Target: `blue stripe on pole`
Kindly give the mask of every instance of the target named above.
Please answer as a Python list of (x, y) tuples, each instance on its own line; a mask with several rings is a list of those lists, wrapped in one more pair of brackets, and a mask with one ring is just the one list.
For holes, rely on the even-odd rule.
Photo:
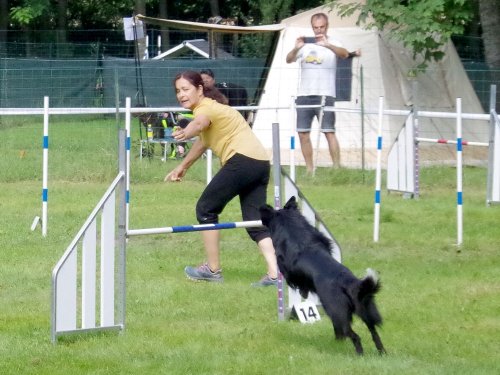
[(463, 201), (462, 192), (457, 192), (457, 203), (458, 205), (462, 205), (463, 203)]
[(186, 232), (201, 231), (210, 230), (227, 229), (231, 229), (236, 228), (236, 224), (234, 222), (230, 223), (221, 223), (217, 224), (199, 225), (177, 226), (172, 227), (172, 233)]
[(376, 205), (378, 203), (380, 203), (380, 199), (381, 195), (380, 194), (380, 190), (376, 190), (375, 193), (375, 201)]
[(43, 139), (43, 147), (44, 149), (48, 149), (49, 143), (48, 136), (44, 136)]
[(382, 150), (382, 138), (380, 135), (377, 140), (377, 148), (378, 150)]
[(457, 138), (457, 151), (462, 151), (462, 138)]
[(290, 146), (291, 150), (295, 150), (295, 138), (293, 135), (290, 140)]
[(43, 202), (47, 202), (48, 200), (48, 189), (44, 188), (43, 190), (42, 188), (42, 200)]
[(130, 192), (131, 191), (127, 190), (125, 196), (126, 201), (127, 205), (129, 202)]
[(126, 140), (126, 151), (130, 151), (130, 146), (131, 142), (130, 137), (127, 137)]

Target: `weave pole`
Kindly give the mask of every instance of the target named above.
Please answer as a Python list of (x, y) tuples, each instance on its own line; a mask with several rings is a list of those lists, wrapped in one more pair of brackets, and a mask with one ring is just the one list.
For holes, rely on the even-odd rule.
[(377, 146), (376, 176), (375, 196), (374, 217), (374, 229), (373, 238), (374, 242), (379, 242), (380, 220), (381, 184), (381, 168), (382, 146), (382, 133), (383, 111), (384, 100), (383, 97), (379, 97), (378, 127)]
[(462, 169), (463, 165), (462, 144), (462, 103), (461, 98), (456, 98), (457, 118), (457, 123), (456, 135), (457, 139), (456, 143), (457, 157), (457, 164), (456, 168), (457, 178), (457, 246), (461, 245), (463, 241), (463, 204)]

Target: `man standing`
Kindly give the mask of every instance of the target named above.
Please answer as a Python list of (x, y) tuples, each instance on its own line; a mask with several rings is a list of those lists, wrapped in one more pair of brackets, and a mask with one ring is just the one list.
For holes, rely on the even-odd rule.
[[(344, 59), (349, 57), (349, 52), (338, 42), (327, 37), (328, 25), (328, 16), (324, 13), (317, 13), (311, 16), (311, 24), (314, 34), (314, 38), (307, 38), (303, 36), (296, 39), (295, 46), (285, 57), (288, 64), (299, 60), (301, 67), (301, 74), (296, 106), (320, 105), (324, 95), (326, 106), (333, 106), (336, 95), (335, 85), (337, 57)], [(303, 155), (308, 173), (313, 173), (314, 169), (313, 160), (313, 149), (310, 136), (311, 127), (314, 116), (320, 119), (320, 108), (297, 108), (297, 130)], [(322, 118), (321, 129), (327, 139), (330, 155), (335, 168), (340, 166), (340, 153), (338, 141), (335, 134), (335, 112), (325, 111)]]

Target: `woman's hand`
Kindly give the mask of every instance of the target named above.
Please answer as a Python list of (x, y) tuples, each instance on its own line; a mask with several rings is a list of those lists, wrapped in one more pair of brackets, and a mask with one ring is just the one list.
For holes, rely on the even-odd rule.
[(173, 170), (165, 176), (164, 181), (165, 182), (178, 182), (182, 181), (182, 176), (183, 178), (187, 171), (182, 165), (179, 165)]
[(174, 130), (172, 133), (172, 137), (177, 141), (185, 141), (189, 138), (187, 138), (185, 129), (178, 127), (178, 129)]

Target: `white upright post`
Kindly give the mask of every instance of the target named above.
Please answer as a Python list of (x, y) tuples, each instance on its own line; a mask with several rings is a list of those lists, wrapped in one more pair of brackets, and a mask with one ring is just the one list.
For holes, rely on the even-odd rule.
[(42, 234), (44, 238), (47, 234), (48, 214), (48, 158), (49, 136), (49, 97), (45, 95), (44, 100), (44, 113), (43, 136), (43, 166), (42, 199)]
[(212, 178), (212, 166), (213, 154), (211, 149), (207, 149), (206, 154), (207, 164), (206, 179), (207, 185), (209, 184)]
[(125, 144), (126, 150), (126, 183), (125, 181), (126, 186), (125, 201), (126, 201), (125, 212), (125, 219), (126, 233), (129, 229), (129, 211), (130, 189), (130, 158), (131, 140), (130, 136), (131, 120), (131, 100), (129, 96), (126, 99), (125, 125), (126, 131), (126, 140)]
[(383, 112), (383, 107), (384, 101), (383, 97), (379, 97), (379, 107), (378, 126), (377, 149), (376, 174), (375, 200), (374, 215), (374, 229), (373, 238), (375, 243), (379, 241), (380, 204), (381, 200), (381, 196), (380, 192), (381, 188), (381, 163), (382, 141), (382, 134)]
[(457, 152), (457, 164), (456, 168), (457, 178), (457, 246), (461, 245), (463, 241), (463, 207), (462, 184), (462, 167), (463, 163), (462, 156), (462, 106), (461, 97), (456, 99), (457, 120), (456, 124), (457, 128), (456, 130), (457, 144), (456, 148)]
[(319, 157), (319, 151), (321, 132), (324, 114), (324, 110), (326, 102), (326, 96), (322, 96), (321, 103), (320, 114), (318, 120), (318, 132), (316, 142), (316, 148), (313, 155), (313, 177), (315, 174)]
[(162, 42), (161, 35), (158, 35), (157, 40), (157, 44), (158, 52), (157, 54), (158, 56), (161, 55), (162, 51), (161, 53), (161, 44)]

